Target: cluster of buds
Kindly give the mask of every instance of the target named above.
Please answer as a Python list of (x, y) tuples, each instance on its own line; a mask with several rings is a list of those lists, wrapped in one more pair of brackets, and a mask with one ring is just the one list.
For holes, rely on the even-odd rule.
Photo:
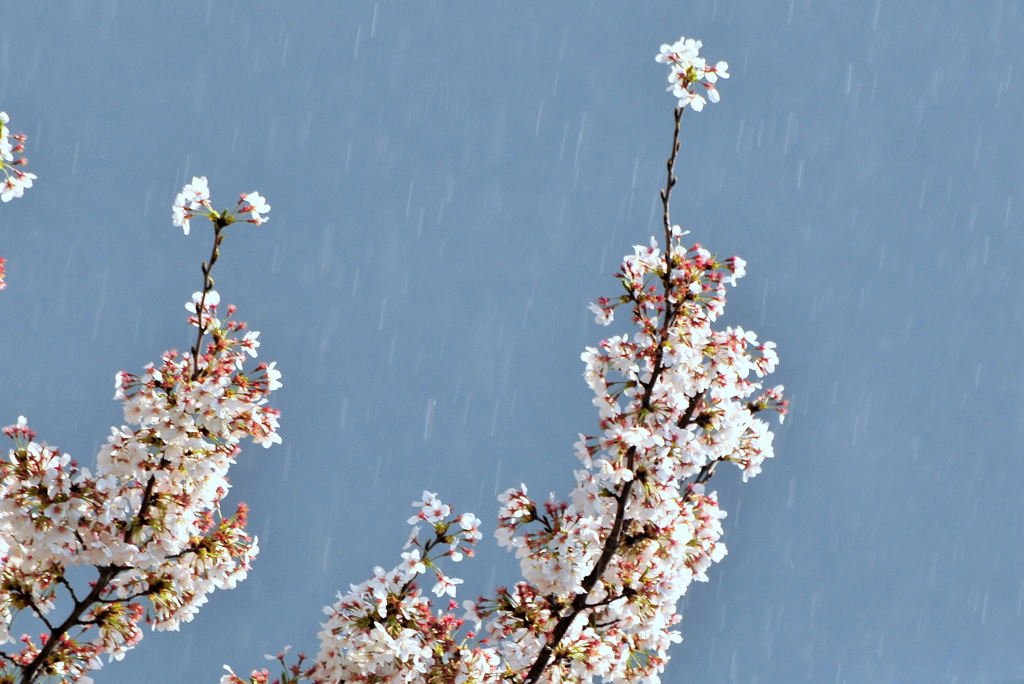
[[(22, 171), (15, 167), (27, 165), (28, 160), (23, 156), (16, 159), (14, 155), (24, 153), (27, 136), (23, 133), (11, 135), (7, 126), (9, 118), (6, 112), (0, 111), (0, 170), (5, 175), (0, 181), (0, 201), (6, 202), (23, 196), (25, 189), (32, 187), (33, 181), (38, 177), (34, 174)], [(0, 284), (2, 284), (2, 271), (0, 271)]]
[[(34, 682), (51, 677), (74, 682), (90, 682), (87, 673), (102, 666), (101, 655), (118, 660), (142, 638), (141, 621), (158, 630), (177, 630), (182, 622), (190, 622), (213, 590), (232, 588), (245, 577), (258, 550), (257, 540), (245, 534), (247, 509), (243, 503), (229, 517), (221, 514), (222, 502), (230, 487), (226, 476), (246, 437), (266, 447), (279, 442), (277, 411), (267, 406), (268, 396), (282, 384), (273, 362), (246, 370), (248, 360), (257, 356), (258, 334), (232, 318), (234, 307), (218, 318), (219, 295), (210, 287), (210, 263), (204, 265), (205, 286), (187, 306), (200, 333), (192, 352), (165, 351), (159, 363), (146, 365), (143, 374), (117, 373), (114, 398), (122, 403), (126, 425), (113, 429), (98, 455), (95, 471), (82, 467), (57, 448), (37, 442), (24, 417), (2, 430), (15, 444), (0, 465), (0, 643), (15, 642), (10, 625), (20, 611), (29, 610), (49, 629), (38, 640), (23, 634), (21, 650), (0, 653), (0, 682)], [(94, 567), (94, 576), (86, 587), (76, 588), (66, 570), (74, 565)], [(215, 222), (216, 245), (220, 244), (220, 227)], [(55, 618), (58, 607), (70, 613)]]
[(270, 211), (270, 207), (258, 192), (242, 193), (233, 210), (216, 211), (210, 201), (210, 193), (206, 177), (193, 177), (191, 183), (186, 184), (181, 192), (176, 196), (172, 208), (172, 221), (175, 226), (182, 227), (185, 235), (190, 233), (190, 220), (197, 215), (205, 216), (215, 223), (226, 225), (239, 221), (262, 225), (268, 219), (263, 215)]
[[(669, 84), (667, 88), (678, 100), (678, 107), (682, 109), (688, 106), (699, 113), (707, 102), (719, 103), (720, 97), (715, 85), (719, 79), (729, 79), (728, 64), (722, 60), (713, 66), (708, 65), (704, 58), (699, 57), (699, 51), (703, 42), (682, 37), (673, 45), (663, 44), (656, 58), (657, 62), (669, 65), (670, 71), (668, 78)], [(707, 99), (695, 91), (696, 84), (703, 85), (707, 94)]]

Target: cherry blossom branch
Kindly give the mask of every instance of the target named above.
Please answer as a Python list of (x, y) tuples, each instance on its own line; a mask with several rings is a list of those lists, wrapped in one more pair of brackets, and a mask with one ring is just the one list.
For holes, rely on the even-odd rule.
[[(245, 332), (245, 323), (215, 318), (219, 298), (211, 274), (218, 257), (225, 227), (239, 220), (260, 225), (269, 207), (258, 193), (242, 194), (234, 211), (213, 212), (205, 179), (195, 178), (175, 200), (174, 221), (187, 229), (192, 212), (199, 211), (215, 224), (211, 258), (202, 264), (203, 287), (186, 306), (194, 315), (188, 321), (199, 329), (191, 356), (165, 351), (160, 366), (148, 365), (142, 376), (118, 373), (115, 398), (123, 402), (125, 421), (137, 427), (116, 427), (97, 457), (96, 477), (53, 447), (36, 443), (24, 417), (2, 431), (15, 442), (7, 459), (0, 459), (0, 499), (4, 512), (0, 536), (6, 550), (1, 562), (6, 588), (0, 586), (0, 641), (10, 640), (12, 614), (29, 607), (47, 629), (36, 644), (28, 634), (21, 637), (25, 647), (16, 654), (0, 653), (9, 665), (0, 681), (33, 684), (46, 677), (79, 682), (89, 670), (101, 667), (104, 653), (119, 658), (143, 637), (138, 624), (147, 612), (137, 600), (150, 597), (149, 621), (158, 629), (175, 629), (197, 611), (212, 590), (231, 588), (245, 576), (259, 548), (244, 532), (247, 510), (243, 503), (231, 518), (220, 516), (220, 503), (227, 490), (226, 474), (245, 435), (266, 447), (279, 442), (277, 411), (266, 406), (266, 397), (281, 385), (275, 364), (259, 364), (251, 376), (244, 369), (247, 356), (256, 357), (258, 332)], [(98, 574), (82, 597), (63, 574), (69, 564), (92, 565)], [(62, 622), (47, 616), (58, 585), (68, 590), (72, 604)], [(204, 338), (210, 332), (215, 341), (202, 355)], [(91, 630), (99, 631), (97, 639), (84, 637)], [(137, 500), (137, 509), (122, 505)]]
[[(134, 599), (153, 594), (152, 589), (123, 599), (105, 600), (101, 597), (114, 578), (126, 568), (115, 566), (100, 567), (100, 574), (88, 596), (83, 600), (78, 600), (66, 579), (59, 577), (71, 593), (75, 605), (68, 618), (55, 629), (30, 600), (29, 604), (50, 630), (49, 637), (35, 658), (23, 671), (22, 682), (27, 684), (33, 681), (36, 673), (68, 631), (76, 626), (91, 624), (97, 624), (96, 620), (84, 621), (78, 620), (93, 604), (107, 604), (126, 603)], [(198, 359), (202, 341), (209, 327), (209, 318), (203, 315), (207, 295), (213, 288), (214, 282), (210, 274), (219, 256), (219, 248), (223, 240), (222, 230), (229, 223), (219, 216), (214, 222), (214, 239), (210, 260), (202, 263), (203, 289), (199, 304), (199, 331), (196, 342), (192, 349), (193, 361), (193, 381), (199, 377)], [(131, 543), (134, 532), (148, 525), (148, 514), (154, 498), (153, 492), (156, 480), (155, 474), (151, 474), (147, 482), (137, 516), (125, 527), (124, 542)], [(162, 458), (155, 470), (163, 470), (167, 465), (167, 458)]]
[[(662, 201), (665, 240), (664, 255), (655, 240), (625, 256), (618, 274), (626, 293), (590, 306), (600, 324), (610, 324), (617, 306), (630, 303), (638, 333), (611, 337), (584, 351), (585, 375), (600, 413), (600, 436), (581, 435), (575, 451), (585, 469), (576, 471), (571, 498), (539, 505), (528, 497), (525, 484), (501, 493), (496, 536), (500, 545), (514, 551), (524, 578), (512, 588), (499, 587), (494, 597), (464, 602), (465, 618), (477, 624), (461, 638), (453, 600), (445, 612), (422, 594), (412, 579), (433, 569), (439, 577), (433, 593), (454, 597), (456, 583), (435, 567), (432, 552), (447, 541), (450, 510), (427, 491), (410, 525), (424, 521), (434, 525), (434, 538), (420, 543), (415, 532), (401, 565), (388, 572), (382, 568), (327, 607), (318, 656), (310, 670), (291, 670), (314, 683), (412, 681), (488, 684), (590, 684), (598, 678), (622, 682), (656, 681), (668, 660), (668, 645), (679, 640), (677, 602), (692, 581), (707, 581), (706, 570), (725, 556), (717, 495), (703, 492), (719, 461), (728, 460), (742, 467), (745, 479), (758, 473), (763, 460), (773, 455), (769, 425), (752, 415), (767, 408), (786, 411), (779, 386), (748, 402), (759, 385), (747, 375), (770, 375), (778, 361), (770, 341), (756, 347), (755, 334), (738, 328), (714, 329), (712, 324), (724, 309), (726, 287), (744, 275), (744, 261), (736, 257), (721, 261), (699, 245), (685, 251), (669, 215), (683, 110), (719, 100), (713, 83), (728, 76), (725, 62), (711, 66), (698, 56), (700, 41), (684, 39), (663, 47), (657, 61), (670, 64), (669, 88), (679, 100)], [(267, 684), (268, 671), (253, 671), (246, 681), (229, 669), (221, 684)], [(475, 517), (459, 524), (477, 539)], [(445, 554), (457, 561), (462, 554), (457, 543)], [(475, 635), (486, 621), (486, 638)], [(275, 683), (291, 681), (286, 671)], [(705, 87), (707, 100), (694, 91)]]
[(90, 592), (83, 601), (74, 601), (74, 606), (66, 619), (58, 626), (50, 631), (50, 635), (34, 659), (22, 669), (21, 684), (31, 684), (36, 681), (36, 677), (41, 667), (46, 663), (56, 647), (61, 643), (63, 637), (70, 630), (81, 623), (79, 619), (102, 594), (111, 580), (122, 570), (113, 566), (107, 566), (99, 569), (99, 575)]
[[(523, 680), (523, 684), (536, 684), (543, 674), (553, 653), (579, 614), (589, 607), (587, 602), (591, 593), (620, 547), (622, 534), (626, 520), (625, 515), (633, 487), (636, 482), (636, 448), (631, 446), (627, 452), (625, 469), (633, 476), (622, 485), (622, 490), (613, 496), (617, 502), (613, 526), (604, 544), (598, 560), (590, 572), (581, 583), (581, 591), (574, 596), (568, 612), (558, 617), (554, 628)], [(673, 259), (671, 249), (673, 234), (669, 212), (672, 189), (677, 181), (673, 171), (680, 146), (679, 135), (683, 108), (677, 106), (674, 111), (674, 130), (671, 152), (666, 164), (667, 174), (665, 188), (660, 191), (663, 207), (663, 218), (666, 241), (666, 267), (661, 279), (665, 295), (663, 317), (659, 338), (654, 346), (657, 351), (654, 368), (648, 381), (642, 382), (643, 392), (641, 411), (645, 413), (650, 411), (652, 393), (664, 369), (662, 349), (667, 339), (669, 329), (682, 302), (671, 303)], [(686, 414), (691, 415), (699, 400), (698, 394), (691, 401)]]

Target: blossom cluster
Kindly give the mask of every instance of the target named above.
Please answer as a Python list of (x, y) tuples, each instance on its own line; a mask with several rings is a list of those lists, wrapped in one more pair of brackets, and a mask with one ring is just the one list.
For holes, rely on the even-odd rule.
[(260, 226), (268, 220), (264, 214), (269, 212), (271, 207), (267, 204), (265, 199), (255, 192), (241, 194), (233, 212), (219, 212), (214, 209), (210, 199), (210, 191), (206, 177), (193, 177), (191, 183), (186, 184), (176, 197), (172, 206), (172, 221), (175, 226), (182, 227), (185, 235), (189, 235), (191, 219), (198, 215), (203, 215), (214, 221), (223, 218), (229, 223), (239, 220), (237, 216), (248, 214), (249, 218), (240, 219)]
[[(729, 79), (728, 64), (722, 60), (711, 66), (698, 54), (703, 42), (682, 37), (676, 43), (662, 45), (656, 58), (657, 62), (669, 65), (670, 71), (668, 78), (669, 84), (667, 88), (678, 100), (678, 107), (683, 108), (689, 106), (696, 111), (701, 111), (708, 100), (715, 104), (721, 99), (716, 87), (718, 79)], [(705, 88), (707, 99), (694, 90), (698, 83)]]
[[(422, 576), (432, 576), (437, 580), (431, 591), (439, 598), (454, 597), (462, 579), (447, 576), (437, 563), (444, 557), (455, 563), (473, 554), (473, 547), (481, 537), (479, 530), (480, 520), (471, 513), (456, 514), (433, 493), (424, 491), (421, 500), (412, 504), (420, 510), (408, 520), (414, 526), (400, 564), (388, 571), (376, 566), (370, 579), (339, 595), (337, 603), (324, 609), (327, 619), (320, 634), (320, 651), (311, 668), (301, 674), (317, 682), (396, 682), (437, 681), (456, 682), (479, 681), (476, 675), (498, 664), (496, 654), (467, 646), (473, 634), (457, 637), (463, 621), (452, 612), (458, 605), (450, 599), (446, 610), (435, 610), (430, 598), (422, 593), (417, 580)], [(229, 668), (221, 680), (221, 684), (247, 684)], [(253, 684), (265, 683), (269, 675), (266, 671), (254, 671), (247, 682)], [(425, 525), (429, 532), (423, 540), (419, 535)], [(288, 680), (287, 671), (281, 681)]]
[(0, 181), (0, 201), (6, 202), (23, 196), (25, 189), (32, 187), (33, 181), (38, 177), (34, 174), (22, 171), (15, 167), (26, 165), (28, 161), (26, 157), (15, 158), (15, 155), (24, 152), (27, 136), (22, 133), (11, 135), (8, 128), (9, 118), (6, 112), (0, 111), (0, 170), (5, 175)]
[[(201, 330), (193, 352), (165, 351), (159, 363), (147, 365), (141, 374), (117, 373), (114, 398), (122, 403), (125, 425), (113, 429), (97, 456), (95, 470), (80, 466), (58, 448), (37, 442), (24, 417), (3, 430), (15, 443), (0, 465), (0, 644), (15, 641), (10, 624), (21, 610), (30, 610), (50, 630), (38, 640), (23, 634), (21, 651), (0, 653), (0, 682), (27, 681), (56, 676), (62, 681), (88, 681), (87, 672), (101, 667), (101, 655), (120, 660), (142, 637), (141, 620), (158, 630), (177, 630), (182, 622), (190, 622), (213, 590), (231, 588), (245, 578), (259, 545), (245, 533), (247, 509), (242, 503), (232, 515), (221, 515), (222, 501), (230, 489), (227, 474), (247, 436), (265, 447), (280, 442), (278, 412), (267, 405), (269, 395), (282, 385), (275, 364), (262, 363), (247, 371), (247, 360), (257, 357), (260, 335), (232, 318), (234, 307), (219, 317), (217, 292), (205, 286), (188, 305), (190, 323)], [(68, 566), (93, 566), (95, 573), (87, 588), (76, 589), (68, 576)]]

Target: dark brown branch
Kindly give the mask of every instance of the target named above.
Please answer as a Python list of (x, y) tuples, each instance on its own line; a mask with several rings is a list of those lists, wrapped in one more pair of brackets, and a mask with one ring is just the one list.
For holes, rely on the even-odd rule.
[(53, 631), (53, 626), (45, 615), (32, 599), (27, 596), (22, 596), (21, 597), (31, 609), (38, 619), (40, 619), (46, 626), (49, 630)]
[(672, 242), (670, 214), (670, 204), (671, 192), (678, 179), (674, 175), (674, 167), (680, 146), (679, 137), (681, 121), (684, 109), (677, 106), (674, 111), (674, 122), (675, 122), (671, 155), (666, 164), (667, 171), (666, 186), (660, 193), (663, 204), (663, 226), (665, 231), (666, 249), (666, 256), (669, 267), (671, 271), (671, 250)]
[[(524, 679), (523, 684), (537, 684), (548, 665), (556, 649), (578, 615), (587, 608), (587, 601), (591, 592), (604, 573), (620, 546), (626, 522), (625, 513), (635, 481), (636, 448), (630, 447), (626, 455), (626, 467), (635, 477), (622, 485), (621, 491), (614, 497), (617, 503), (614, 522), (597, 562), (581, 584), (582, 592), (575, 595), (566, 614), (556, 608), (552, 614), (557, 616), (555, 626)], [(650, 411), (652, 392), (664, 370), (662, 350), (675, 319), (677, 309), (669, 300), (672, 284), (672, 273), (673, 269), (672, 234), (669, 210), (672, 189), (675, 185), (674, 166), (679, 148), (679, 132), (683, 109), (678, 107), (674, 111), (675, 126), (671, 153), (666, 165), (667, 171), (666, 185), (660, 194), (663, 204), (663, 218), (666, 242), (666, 267), (661, 279), (664, 292), (664, 316), (656, 347), (657, 353), (650, 379), (642, 385), (644, 390), (641, 402), (640, 413), (643, 417)], [(696, 405), (696, 396), (690, 404)]]
[(114, 577), (121, 572), (121, 568), (114, 566), (105, 566), (99, 569), (99, 575), (90, 592), (83, 601), (76, 601), (72, 610), (65, 621), (50, 631), (49, 637), (36, 656), (28, 665), (23, 666), (21, 680), (21, 684), (32, 684), (43, 666), (46, 665), (51, 655), (68, 631), (80, 623), (80, 618), (96, 600), (100, 597)]
[[(159, 584), (155, 586), (151, 586), (146, 590), (139, 593), (128, 595), (122, 598), (116, 598), (110, 599), (98, 598), (96, 601), (97, 604), (106, 605), (112, 605), (120, 603), (126, 603), (149, 596), (160, 590)], [(82, 621), (78, 624), (91, 624), (91, 622)]]
[[(702, 485), (709, 481), (714, 474), (716, 466), (719, 461), (715, 460), (703, 466), (695, 478), (690, 484), (695, 485)], [(695, 492), (693, 489), (688, 489), (684, 496), (684, 502), (687, 502), (693, 499)]]
[(677, 426), (682, 429), (693, 423), (694, 414), (702, 398), (702, 394), (698, 394), (692, 397), (683, 415), (677, 423)]
[(589, 610), (609, 605), (623, 596), (624, 595), (618, 595), (610, 596), (603, 600), (597, 603), (584, 605), (584, 609)]
[[(124, 539), (125, 543), (131, 543), (131, 538), (134, 532), (142, 528), (147, 522), (148, 514), (154, 498), (155, 475), (151, 475), (147, 482), (136, 518), (125, 530)], [(168, 463), (166, 458), (161, 458), (156, 470), (160, 470), (166, 467)]]

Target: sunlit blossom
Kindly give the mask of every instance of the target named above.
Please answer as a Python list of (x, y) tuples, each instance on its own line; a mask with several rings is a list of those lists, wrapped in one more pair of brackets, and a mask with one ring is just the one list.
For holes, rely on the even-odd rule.
[[(667, 64), (669, 68), (668, 80), (670, 85), (666, 88), (678, 99), (678, 107), (683, 108), (689, 107), (695, 111), (701, 112), (707, 101), (714, 103), (720, 102), (720, 95), (715, 87), (718, 80), (729, 78), (728, 63), (721, 61), (712, 66), (708, 65), (704, 58), (699, 57), (699, 51), (702, 46), (702, 42), (682, 37), (675, 44), (662, 44), (659, 54), (655, 58), (657, 62)], [(698, 83), (704, 86), (707, 93), (706, 99), (693, 90)]]
[(8, 129), (9, 117), (6, 112), (0, 111), (0, 170), (3, 174), (0, 184), (0, 201), (5, 203), (23, 196), (25, 190), (33, 186), (33, 181), (38, 178), (35, 174), (23, 171), (16, 167), (27, 165), (28, 160), (25, 156), (15, 157), (25, 151), (26, 134), (21, 133), (12, 135)]

